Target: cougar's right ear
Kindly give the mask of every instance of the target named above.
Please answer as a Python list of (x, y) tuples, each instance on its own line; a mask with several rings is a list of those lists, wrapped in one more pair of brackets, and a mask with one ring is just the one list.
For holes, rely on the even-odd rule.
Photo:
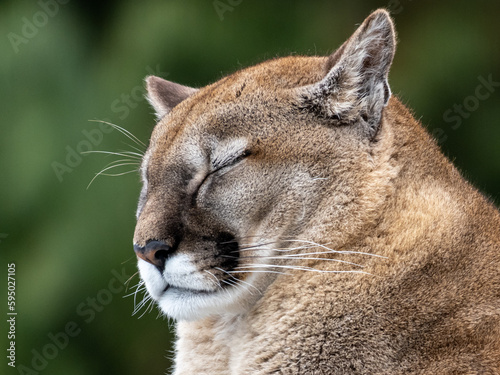
[(158, 120), (168, 113), (178, 104), (199, 90), (168, 81), (156, 76), (149, 76), (145, 78), (147, 90), (147, 98), (149, 102), (154, 109)]

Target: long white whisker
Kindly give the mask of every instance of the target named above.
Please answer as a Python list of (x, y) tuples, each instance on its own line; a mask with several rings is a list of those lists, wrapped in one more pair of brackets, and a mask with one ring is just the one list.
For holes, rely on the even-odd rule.
[(139, 319), (141, 318), (150, 311), (150, 308), (151, 310), (154, 304), (154, 300), (150, 299), (150, 303), (149, 304), (145, 310), (138, 318)]
[(142, 300), (138, 303), (136, 305), (134, 308), (134, 313), (140, 309), (150, 298), (151, 297), (147, 294), (145, 294), (142, 296)]
[[(241, 284), (241, 280), (238, 279), (231, 275), (232, 279), (231, 281), (235, 283), (234, 284), (235, 288), (242, 288), (246, 290), (252, 295), (254, 295), (248, 288), (248, 286)], [(229, 279), (228, 280), (229, 282)]]
[(253, 251), (264, 250), (273, 250), (279, 252), (288, 252), (296, 250), (308, 249), (316, 247), (311, 245), (306, 246), (302, 246), (290, 248), (280, 248), (266, 247), (262, 247), (265, 245), (259, 245), (261, 246), (256, 246), (253, 248), (245, 248), (237, 250), (239, 251), (248, 251), (255, 250)]
[(149, 306), (147, 310), (145, 311), (148, 313), (150, 313), (153, 309), (155, 305), (155, 302), (152, 298)]
[(138, 148), (133, 145), (123, 142), (122, 143), (135, 150), (138, 152), (138, 156), (139, 154), (142, 158), (144, 155), (145, 151)]
[(146, 294), (144, 295), (142, 300), (141, 303), (137, 304), (137, 295), (138, 293), (144, 291), (146, 288), (145, 283), (142, 279), (137, 286), (137, 288), (134, 294), (134, 306), (133, 315), (140, 309), (139, 305), (141, 305), (141, 307), (146, 299), (147, 301), (148, 295)]
[(238, 281), (238, 282), (243, 284), (254, 289), (260, 294), (262, 295), (263, 294), (258, 288), (251, 284), (234, 276), (231, 275), (232, 277)]
[(144, 154), (141, 150), (135, 148), (134, 146), (127, 144), (130, 147), (139, 152), (137, 152), (125, 150), (119, 150), (119, 152), (127, 155), (141, 159), (143, 158)]
[(119, 159), (114, 161), (113, 161), (107, 164), (105, 167), (106, 169), (106, 167), (118, 164), (126, 162), (130, 163), (134, 165), (140, 166), (140, 162), (136, 161), (137, 160), (125, 159)]
[(236, 282), (236, 286), (244, 289), (250, 293), (250, 295), (254, 295), (254, 293), (250, 290), (249, 289), (247, 285), (242, 284), (242, 280), (235, 278)]
[(134, 315), (138, 313), (151, 299), (152, 298), (148, 295), (145, 295), (145, 296), (142, 301), (138, 304), (134, 310), (132, 315)]
[(234, 285), (236, 284), (228, 279), (224, 279), (226, 280), (222, 280), (220, 281), (231, 286), (236, 286)]
[(214, 274), (207, 270), (204, 271), (211, 275), (214, 279), (216, 281), (214, 281), (216, 285), (217, 286), (221, 289), (223, 289), (220, 283), (219, 279), (217, 279), (217, 278)]
[(138, 171), (139, 170), (135, 169), (130, 171), (119, 173), (113, 174), (103, 173), (102, 176), (107, 176), (114, 177), (121, 176), (127, 174), (133, 173), (137, 173)]
[[(383, 258), (388, 258), (383, 256), (376, 254), (362, 252), (350, 251), (340, 251), (332, 249), (324, 245), (319, 244), (312, 241), (292, 239), (287, 240), (283, 240), (283, 242), (293, 242), (306, 243), (307, 245), (297, 247), (289, 248), (262, 248), (263, 250), (266, 249), (278, 251), (283, 252), (287, 252), (295, 250), (306, 249), (317, 247), (324, 248), (322, 249), (328, 250), (328, 253), (349, 254), (356, 254), (365, 255)], [(246, 251), (246, 248), (239, 250)], [(259, 245), (262, 246), (264, 245)], [(260, 250), (262, 249), (257, 249)]]
[(121, 152), (115, 152), (96, 150), (92, 150), (88, 151), (84, 151), (79, 154), (89, 154), (93, 153), (102, 154), (114, 155), (122, 157), (127, 157), (134, 158), (139, 160), (142, 159), (142, 156), (136, 153), (128, 152), (127, 151)]
[[(145, 286), (141, 285), (142, 284), (138, 284), (134, 287), (136, 287), (136, 290), (128, 294), (123, 296), (123, 298), (127, 298), (133, 296), (133, 295), (135, 296), (138, 291), (138, 289), (143, 290), (145, 290)], [(134, 299), (134, 305), (135, 303), (135, 297)]]
[(235, 268), (235, 270), (241, 269), (258, 268), (264, 267), (265, 268), (269, 267), (270, 268), (278, 268), (298, 270), (309, 271), (313, 272), (326, 273), (358, 273), (369, 274), (369, 273), (361, 271), (349, 270), (351, 271), (341, 271), (321, 270), (310, 267), (302, 266), (293, 266), (279, 265), (257, 264), (246, 264)]
[(258, 257), (260, 256), (252, 257), (242, 257), (243, 259), (246, 258), (252, 258), (271, 259), (282, 260), (280, 259), (293, 260), (320, 260), (340, 263), (347, 264), (359, 267), (364, 268), (364, 266), (359, 264), (347, 261), (336, 259), (325, 258), (311, 257), (303, 257), (297, 256), (301, 254), (295, 254), (291, 255), (286, 255), (275, 257), (277, 256), (264, 256)]
[(147, 147), (144, 143), (129, 131), (115, 124), (106, 121), (100, 120), (90, 120), (88, 121), (94, 122), (98, 122), (106, 124), (114, 128), (126, 136), (131, 140), (137, 144), (144, 147)]
[(249, 249), (258, 247), (271, 245), (276, 243), (278, 242), (269, 242), (265, 243), (260, 243), (240, 244), (240, 248), (243, 249)]
[(272, 273), (284, 275), (288, 276), (292, 276), (291, 275), (283, 272), (274, 271), (264, 270), (240, 270), (236, 271), (228, 271), (231, 273), (237, 273), (235, 274), (244, 273)]
[(331, 252), (342, 254), (354, 254), (365, 255), (383, 258), (388, 258), (383, 256), (375, 254), (362, 252), (348, 251), (339, 251), (331, 249), (324, 245), (319, 244), (311, 241), (304, 240), (290, 239), (292, 240), (287, 240), (285, 241), (294, 242), (300, 242), (310, 244), (330, 251)]
[[(139, 271), (136, 271), (135, 273), (126, 280), (124, 284), (128, 286), (128, 284), (132, 279), (135, 276), (139, 274)], [(140, 280), (138, 284), (136, 285), (140, 284), (141, 280)]]
[[(137, 297), (138, 293), (146, 292), (145, 291), (145, 287), (143, 288), (138, 288), (134, 294), (134, 301), (133, 299), (134, 305), (134, 312), (137, 308)], [(144, 300), (144, 295), (143, 298)], [(142, 300), (141, 301), (142, 303)]]
[(328, 254), (332, 254), (332, 252), (330, 251), (325, 251), (321, 252), (317, 252), (303, 253), (292, 254), (288, 254), (278, 255), (281, 257), (299, 257), (309, 255), (317, 255)]
[(120, 163), (122, 164), (113, 165), (109, 167), (105, 168), (94, 176), (94, 178), (92, 179), (87, 187), (87, 189), (88, 189), (94, 180), (100, 175), (106, 171), (110, 169), (122, 166), (129, 165), (137, 165), (134, 163)]
[(237, 278), (228, 272), (218, 267), (214, 268), (218, 270), (219, 270), (228, 275), (232, 278), (238, 282), (242, 283), (248, 286), (253, 288), (260, 294), (262, 294), (262, 292), (257, 288), (253, 285), (238, 278)]

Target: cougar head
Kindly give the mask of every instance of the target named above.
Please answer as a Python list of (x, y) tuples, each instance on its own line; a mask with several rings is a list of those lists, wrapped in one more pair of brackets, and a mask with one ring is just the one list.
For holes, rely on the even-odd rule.
[(390, 96), (387, 77), (395, 46), (393, 25), (387, 12), (380, 10), (370, 15), (352, 36), (331, 57), (290, 57), (275, 59), (237, 72), (201, 89), (190, 88), (152, 76), (146, 78), (148, 97), (159, 118), (143, 160), (141, 170), (143, 184), (138, 207), (134, 243), (140, 273), (149, 293), (165, 314), (176, 319), (193, 320), (213, 314), (238, 313), (250, 309), (275, 279), (290, 268), (306, 269), (299, 254), (310, 247), (304, 244), (338, 241), (356, 231), (368, 209), (369, 177), (372, 172), (373, 149), (383, 122), (383, 112)]

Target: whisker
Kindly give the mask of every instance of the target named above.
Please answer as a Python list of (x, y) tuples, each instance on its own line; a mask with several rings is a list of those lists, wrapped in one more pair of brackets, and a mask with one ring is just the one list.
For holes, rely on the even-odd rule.
[[(142, 280), (140, 280), (140, 281), (137, 285), (134, 295), (133, 304), (134, 302), (134, 312), (137, 308), (137, 295), (138, 293), (146, 290), (145, 282)], [(144, 300), (144, 297), (143, 298)]]
[(294, 255), (272, 256), (256, 256), (240, 257), (240, 259), (249, 259), (253, 258), (283, 260), (318, 260), (334, 262), (340, 263), (347, 264), (359, 267), (364, 268), (365, 266), (355, 263), (347, 261), (336, 259), (327, 258), (309, 257), (300, 257), (296, 255), (302, 255), (300, 254), (294, 254)]
[(239, 270), (237, 271), (228, 271), (231, 273), (238, 273), (236, 274), (243, 273), (272, 273), (284, 275), (289, 276), (291, 276), (291, 274), (289, 274), (282, 272), (277, 271), (259, 270)]
[(127, 298), (133, 296), (134, 296), (134, 305), (135, 303), (135, 297), (138, 292), (141, 291), (141, 292), (146, 290), (146, 287), (142, 285), (138, 285), (135, 287), (138, 287), (134, 291), (128, 294), (123, 296), (123, 298)]
[(234, 282), (230, 282), (230, 280), (228, 279), (224, 279), (220, 281), (231, 286), (235, 286), (235, 283)]
[(279, 265), (257, 264), (245, 264), (247, 265), (240, 266), (235, 268), (235, 270), (240, 269), (259, 268), (264, 267), (275, 268), (273, 267), (279, 268), (297, 270), (309, 271), (313, 272), (326, 273), (356, 273), (369, 274), (369, 273), (362, 271), (351, 270), (347, 271), (343, 271), (321, 270), (310, 267), (302, 266), (293, 266)]
[(113, 165), (106, 168), (105, 168), (95, 175), (93, 179), (92, 179), (87, 187), (87, 189), (89, 188), (92, 183), (98, 176), (102, 174), (106, 171), (110, 169), (122, 166), (129, 165), (137, 165), (134, 163), (120, 163), (122, 164)]
[[(316, 247), (314, 246), (304, 246), (289, 248), (277, 248), (269, 247), (258, 246), (254, 247), (258, 249), (255, 250), (270, 250), (280, 252), (290, 252), (295, 250), (310, 249)], [(240, 249), (238, 250), (242, 252), (247, 251), (254, 250), (254, 248), (242, 248), (244, 249)], [(238, 251), (234, 251), (232, 252), (236, 252)]]
[(103, 173), (102, 176), (114, 177), (121, 176), (127, 174), (133, 173), (137, 173), (138, 171), (139, 170), (135, 169), (130, 171), (119, 173), (113, 174)]
[(122, 157), (127, 157), (134, 158), (140, 160), (142, 159), (142, 156), (136, 153), (126, 152), (128, 151), (116, 152), (97, 150), (91, 150), (89, 151), (83, 151), (79, 153), (82, 154), (89, 154), (94, 153), (101, 154), (114, 155)]
[[(136, 256), (131, 256), (120, 264), (122, 264), (122, 265), (128, 262), (133, 259), (137, 259)], [(137, 271), (136, 273), (138, 273)]]
[(146, 311), (145, 313), (149, 313), (153, 311), (155, 304), (155, 302), (152, 298), (150, 304), (150, 305)]
[(221, 289), (223, 289), (220, 283), (219, 279), (217, 279), (217, 278), (214, 274), (207, 270), (204, 271), (206, 272), (212, 276), (215, 280), (216, 286), (217, 286)]
[(277, 242), (270, 242), (268, 243), (257, 244), (249, 245), (251, 244), (245, 245), (240, 245), (238, 249), (239, 250), (232, 251), (232, 253), (243, 251), (247, 251), (255, 249), (260, 250), (267, 250), (272, 249), (274, 248), (266, 247), (265, 247), (273, 244)]
[[(253, 292), (247, 289), (249, 288), (239, 282), (241, 282), (242, 281), (232, 276), (230, 277), (234, 278), (230, 281), (233, 282), (234, 282), (234, 287), (237, 288), (239, 287), (242, 288), (246, 289), (251, 295), (255, 295), (252, 293)], [(229, 279), (228, 280), (229, 282)]]
[[(133, 277), (139, 274), (139, 271), (136, 271), (133, 275), (128, 278), (124, 283), (124, 285), (128, 287), (128, 283), (132, 280)], [(141, 281), (140, 279), (139, 284)]]
[(339, 251), (331, 249), (324, 245), (319, 244), (312, 241), (303, 240), (291, 239), (286, 241), (293, 242), (300, 242), (310, 244), (314, 246), (320, 247), (335, 253), (344, 254), (355, 254), (372, 256), (382, 258), (388, 258), (381, 255), (363, 252), (349, 251)]
[(214, 268), (228, 275), (237, 281), (255, 289), (259, 294), (262, 294), (262, 292), (257, 288), (253, 285), (238, 278), (237, 278), (228, 272), (218, 267), (216, 267)]
[[(319, 252), (303, 253), (291, 254), (287, 254), (279, 255), (282, 257), (298, 257), (308, 255), (318, 255), (327, 254), (331, 254), (333, 253), (329, 251), (325, 251), (323, 252)], [(326, 259), (325, 257), (324, 259)]]
[(138, 318), (139, 319), (140, 319), (146, 314), (151, 311), (150, 310), (154, 305), (154, 300), (150, 299), (149, 304), (145, 310)]
[(149, 299), (149, 297), (145, 295), (139, 303), (138, 304), (135, 300), (136, 297), (134, 295), (134, 305), (133, 314), (131, 315), (135, 315), (145, 304)]
[(132, 315), (134, 315), (138, 313), (151, 299), (152, 298), (148, 295), (145, 295), (143, 299), (135, 308)]
[(137, 151), (137, 152), (126, 150), (119, 150), (119, 152), (124, 154), (129, 155), (132, 157), (136, 157), (137, 158), (142, 159), (144, 155), (144, 152), (138, 149), (132, 145), (128, 144), (125, 144), (129, 147), (132, 148)]
[(127, 298), (132, 296), (136, 294), (137, 291), (133, 291), (135, 292), (132, 292), (123, 296), (122, 298)]
[(262, 246), (266, 246), (271, 245), (276, 243), (278, 243), (274, 241), (273, 242), (261, 243), (254, 244), (256, 243), (249, 244), (240, 244), (240, 247), (244, 249), (248, 249)]
[(122, 143), (135, 150), (138, 152), (138, 156), (139, 154), (142, 158), (144, 156), (145, 150), (142, 150), (133, 145), (132, 145), (128, 143), (122, 142)]
[(296, 250), (310, 249), (316, 247), (316, 246), (309, 245), (306, 245), (297, 247), (289, 248), (280, 248), (274, 249), (278, 252), (290, 252)]
[(137, 167), (135, 168), (138, 172), (139, 167), (139, 163), (133, 160), (123, 159), (119, 159), (121, 160), (116, 160), (109, 163), (102, 168), (104, 169), (114, 166), (118, 166), (118, 164), (125, 163), (130, 163), (126, 165), (134, 165)]
[[(246, 285), (254, 289), (260, 294), (262, 295), (263, 294), (258, 288), (251, 284), (245, 281), (240, 279), (233, 276), (231, 277), (233, 277), (239, 282), (244, 284), (245, 285)], [(249, 292), (251, 293), (250, 290)]]
[[(243, 246), (237, 251), (247, 251), (253, 249), (251, 248), (266, 246), (270, 244), (281, 242), (294, 242), (305, 243), (306, 245), (290, 248), (262, 248), (257, 250), (272, 250), (280, 252), (288, 252), (296, 250), (307, 249), (318, 247), (329, 251), (326, 253), (348, 254), (352, 254), (365, 255), (387, 259), (388, 258), (381, 255), (363, 252), (351, 251), (341, 251), (335, 250), (330, 248), (325, 245), (319, 244), (312, 241), (292, 239), (288, 239), (281, 241), (277, 241), (269, 243), (252, 245), (247, 247)], [(232, 252), (237, 252), (236, 250)]]
[(106, 124), (112, 127), (117, 130), (123, 134), (131, 140), (140, 146), (147, 147), (144, 143), (129, 131), (115, 124), (106, 121), (100, 120), (90, 120), (88, 121), (94, 122), (98, 122)]
[(104, 167), (106, 167), (117, 164), (124, 162), (127, 162), (132, 163), (138, 166), (140, 165), (140, 161), (132, 159), (117, 159), (119, 160), (115, 160), (109, 163)]

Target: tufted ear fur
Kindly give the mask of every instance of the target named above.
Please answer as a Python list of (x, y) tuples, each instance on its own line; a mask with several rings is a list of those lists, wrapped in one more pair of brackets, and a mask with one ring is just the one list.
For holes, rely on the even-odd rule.
[(346, 42), (328, 58), (325, 69), (327, 73), (321, 81), (299, 89), (300, 107), (340, 125), (360, 123), (367, 137), (373, 138), (377, 132), (383, 109), (388, 102), (391, 92), (388, 83), (388, 74), (395, 50), (395, 33), (393, 23), (387, 11), (381, 9), (372, 13)]
[(178, 104), (199, 90), (172, 82), (168, 81), (156, 76), (149, 76), (145, 78), (147, 89), (147, 98), (149, 102), (155, 110), (158, 120), (168, 113)]

